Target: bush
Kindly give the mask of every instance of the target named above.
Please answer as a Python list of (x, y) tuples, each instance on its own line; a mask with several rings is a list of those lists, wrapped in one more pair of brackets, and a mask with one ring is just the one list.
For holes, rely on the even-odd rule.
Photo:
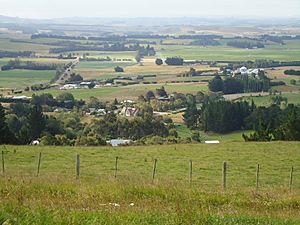
[(115, 72), (124, 72), (124, 69), (122, 67), (118, 66), (114, 68)]

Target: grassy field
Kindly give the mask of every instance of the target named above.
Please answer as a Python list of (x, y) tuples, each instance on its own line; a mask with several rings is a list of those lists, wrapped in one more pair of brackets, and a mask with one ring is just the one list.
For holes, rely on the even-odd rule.
[[(6, 222), (10, 224), (141, 224), (272, 224), (300, 224), (299, 198), (300, 184), (298, 177), (298, 169), (300, 160), (299, 143), (291, 142), (257, 143), (225, 142), (218, 145), (193, 144), (185, 145), (146, 146), (112, 148), (108, 147), (50, 147), (8, 146), (1, 149), (5, 151), (5, 173), (0, 178), (0, 223)], [(222, 176), (221, 167), (223, 160), (228, 162), (227, 191), (222, 191), (221, 184)], [(80, 180), (75, 180), (75, 157), (78, 152), (81, 158)], [(260, 164), (260, 186), (259, 193), (255, 192), (255, 170), (258, 163)], [(295, 168), (292, 192), (288, 192), (289, 172), (293, 164)], [(39, 151), (42, 153), (40, 176), (36, 178), (36, 171)], [(191, 186), (189, 182), (189, 159), (193, 159), (193, 177)], [(154, 182), (152, 184), (152, 170), (154, 159), (158, 160)], [(115, 156), (119, 157), (117, 179), (114, 178)]]
[[(259, 106), (267, 106), (271, 105), (272, 102), (271, 101), (270, 96), (262, 96), (258, 97), (245, 97), (241, 99), (244, 100), (251, 102), (253, 100), (256, 105)], [(287, 98), (288, 99), (288, 103), (293, 104), (300, 104), (300, 93), (283, 93), (282, 96)]]
[(0, 88), (22, 88), (36, 84), (38, 84), (50, 82), (51, 79), (54, 78), (56, 71), (46, 71), (26, 70), (13, 70), (9, 71), (0, 71)]

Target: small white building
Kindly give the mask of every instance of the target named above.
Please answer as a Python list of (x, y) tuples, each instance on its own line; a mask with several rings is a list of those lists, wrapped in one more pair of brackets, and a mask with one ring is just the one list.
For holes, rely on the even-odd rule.
[(133, 141), (131, 140), (116, 139), (111, 139), (113, 140), (107, 141), (107, 144), (109, 144), (113, 147), (116, 147), (122, 145), (127, 145)]

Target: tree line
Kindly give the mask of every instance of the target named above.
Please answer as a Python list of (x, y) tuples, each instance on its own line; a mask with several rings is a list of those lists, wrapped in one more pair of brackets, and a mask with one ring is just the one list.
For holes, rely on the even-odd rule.
[(19, 60), (20, 59), (14, 59), (16, 60), (11, 60), (5, 65), (1, 67), (1, 70), (4, 71), (17, 69), (36, 70), (55, 70), (62, 66), (63, 65), (51, 63), (50, 64), (42, 63), (37, 63), (29, 61), (24, 62)]
[(110, 44), (106, 44), (102, 46), (91, 46), (75, 45), (57, 48), (51, 48), (49, 51), (49, 53), (53, 53), (55, 54), (67, 52), (78, 51), (139, 51), (144, 54), (146, 53), (148, 55), (153, 55), (153, 53), (154, 49), (153, 47), (149, 47), (147, 50), (147, 47), (141, 46), (138, 44), (130, 45), (126, 45), (123, 43), (116, 43), (109, 45)]
[(10, 58), (25, 57), (30, 57), (35, 53), (31, 51), (15, 51), (17, 52), (11, 51), (4, 51), (0, 50), (0, 58)]
[(241, 48), (253, 49), (254, 48), (264, 48), (265, 46), (264, 44), (260, 42), (256, 42), (243, 40), (233, 40), (235, 41), (231, 41), (227, 42), (227, 45), (232, 47)]
[(289, 70), (285, 70), (284, 73), (286, 75), (293, 75), (300, 76), (300, 71), (298, 70), (291, 69)]

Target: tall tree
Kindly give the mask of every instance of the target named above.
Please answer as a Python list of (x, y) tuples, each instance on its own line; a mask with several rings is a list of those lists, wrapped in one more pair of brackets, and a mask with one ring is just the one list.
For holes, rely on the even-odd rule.
[(30, 110), (30, 113), (29, 118), (28, 118), (31, 129), (31, 134), (33, 139), (39, 138), (41, 134), (45, 127), (45, 119), (43, 114), (42, 109), (40, 105), (33, 105)]
[(190, 104), (189, 104), (186, 110), (186, 111), (183, 116), (184, 117), (184, 121), (188, 128), (190, 128), (194, 129), (198, 127), (199, 123), (199, 112), (196, 106), (195, 102), (194, 102)]

